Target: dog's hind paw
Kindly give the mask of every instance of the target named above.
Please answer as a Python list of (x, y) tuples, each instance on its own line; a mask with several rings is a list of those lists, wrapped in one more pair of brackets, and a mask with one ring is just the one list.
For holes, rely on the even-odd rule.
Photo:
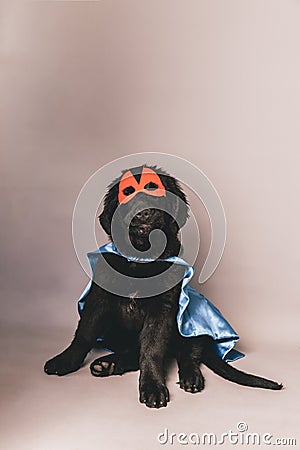
[(113, 375), (121, 375), (125, 372), (124, 371), (116, 370), (116, 363), (114, 362), (109, 362), (104, 360), (102, 361), (100, 357), (99, 359), (94, 361), (90, 366), (90, 370), (93, 376), (102, 377)]
[(204, 383), (204, 378), (200, 370), (201, 369), (194, 369), (189, 372), (185, 371), (185, 373), (179, 373), (179, 382), (180, 388), (185, 390), (187, 392), (192, 393), (196, 393), (200, 392), (204, 389), (205, 381)]
[(131, 358), (125, 357), (121, 357), (114, 353), (99, 358), (93, 361), (90, 366), (90, 370), (92, 374), (97, 377), (104, 377), (114, 375), (121, 375), (125, 373), (130, 371), (134, 371), (138, 370), (138, 363), (131, 361)]

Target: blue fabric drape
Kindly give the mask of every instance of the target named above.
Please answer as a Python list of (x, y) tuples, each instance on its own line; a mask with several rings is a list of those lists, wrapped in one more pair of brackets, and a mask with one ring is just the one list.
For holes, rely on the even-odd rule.
[[(214, 340), (217, 353), (227, 362), (234, 361), (246, 355), (234, 349), (235, 344), (239, 338), (237, 334), (220, 312), (208, 299), (192, 287), (189, 284), (194, 272), (193, 267), (181, 258), (177, 257), (171, 257), (163, 260), (185, 266), (185, 273), (182, 282), (177, 319), (178, 329), (181, 335), (185, 337), (190, 337), (202, 335), (210, 335)], [(113, 253), (124, 257), (128, 260), (135, 261), (153, 261), (150, 259), (140, 259), (128, 257), (120, 254), (112, 242), (102, 246), (96, 251), (88, 253), (88, 257), (93, 273), (100, 253)], [(91, 285), (91, 280), (84, 290), (78, 302), (78, 306), (79, 314), (81, 314), (85, 305), (84, 299), (89, 292)], [(101, 341), (101, 336), (98, 340)]]

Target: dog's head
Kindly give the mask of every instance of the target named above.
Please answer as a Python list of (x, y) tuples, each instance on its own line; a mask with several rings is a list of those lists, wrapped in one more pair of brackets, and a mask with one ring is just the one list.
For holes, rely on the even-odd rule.
[(159, 229), (163, 231), (167, 240), (167, 244), (163, 256), (177, 255), (180, 247), (178, 236), (178, 231), (185, 223), (188, 217), (188, 201), (177, 180), (164, 171), (153, 166), (144, 165), (139, 167), (135, 167), (124, 171), (120, 177), (112, 182), (104, 199), (104, 208), (99, 218), (103, 228), (110, 238), (112, 238), (111, 228), (113, 216), (117, 223), (119, 233), (127, 233), (131, 243), (138, 251), (147, 251), (150, 247), (149, 236), (152, 230)]

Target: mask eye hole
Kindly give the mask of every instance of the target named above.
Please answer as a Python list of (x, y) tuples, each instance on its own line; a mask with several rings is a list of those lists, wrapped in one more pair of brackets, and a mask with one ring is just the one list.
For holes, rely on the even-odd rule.
[(158, 185), (157, 184), (153, 182), (150, 182), (148, 183), (144, 186), (145, 191), (146, 190), (154, 190), (158, 189)]
[(130, 187), (125, 187), (127, 188), (123, 189), (123, 194), (126, 196), (128, 196), (135, 192), (135, 190), (133, 186), (128, 186)]

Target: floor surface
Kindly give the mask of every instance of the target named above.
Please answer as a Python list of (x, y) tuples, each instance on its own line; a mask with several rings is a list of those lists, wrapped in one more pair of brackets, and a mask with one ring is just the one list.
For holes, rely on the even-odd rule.
[[(127, 449), (186, 448), (199, 446), (198, 438), (190, 433), (197, 433), (203, 439), (203, 433), (215, 433), (210, 444), (207, 439), (204, 448), (213, 447), (213, 439), (217, 439), (221, 448), (246, 448), (245, 440), (250, 433), (258, 433), (261, 440), (260, 448), (271, 447), (262, 441), (264, 433), (270, 433), (269, 442), (276, 446), (275, 438), (296, 439), (299, 446), (299, 347), (284, 348), (277, 347), (272, 349), (269, 345), (247, 352), (247, 357), (234, 363), (236, 367), (283, 382), (286, 389), (278, 392), (242, 387), (223, 380), (204, 367), (203, 372), (206, 379), (206, 388), (202, 393), (191, 395), (180, 390), (177, 384), (177, 371), (174, 365), (168, 379), (171, 400), (167, 408), (152, 410), (139, 403), (137, 390), (138, 372), (102, 379), (91, 376), (87, 365), (77, 372), (64, 377), (46, 376), (42, 369), (45, 360), (62, 350), (71, 338), (70, 330), (59, 330), (55, 336), (53, 330), (42, 330), (30, 328), (4, 329), (0, 342), (2, 350), (1, 381), (1, 395), (0, 446), (2, 450), (58, 450)], [(222, 445), (222, 433), (229, 433), (231, 429), (237, 436), (231, 435), (232, 443), (225, 437)], [(96, 354), (90, 354), (87, 363), (94, 358)], [(285, 445), (285, 448), (295, 448), (295, 445)], [(181, 433), (187, 435), (177, 437)]]

